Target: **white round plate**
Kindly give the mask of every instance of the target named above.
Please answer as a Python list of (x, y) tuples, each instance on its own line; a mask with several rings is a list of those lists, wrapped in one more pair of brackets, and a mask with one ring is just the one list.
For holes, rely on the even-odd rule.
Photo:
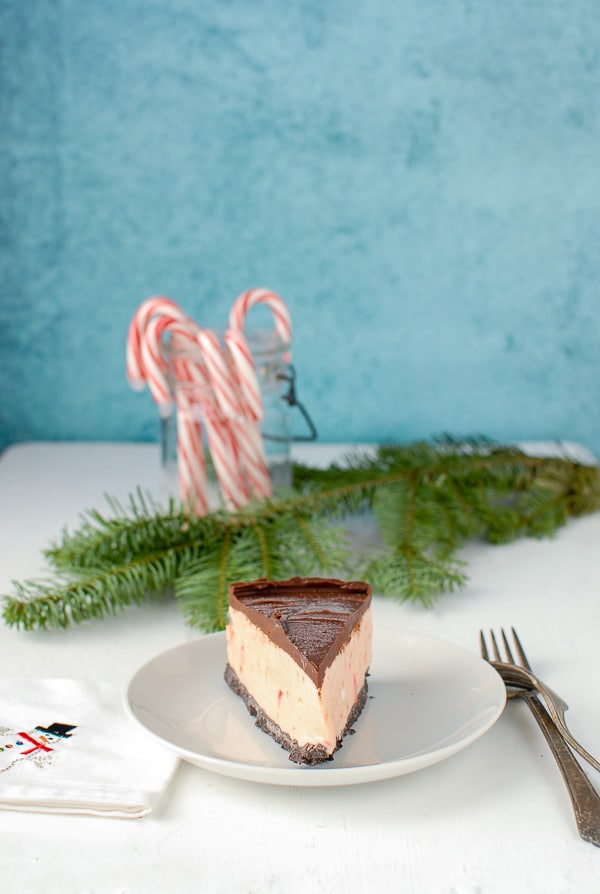
[(221, 774), (262, 783), (303, 786), (327, 786), (370, 782), (413, 772), (439, 762), (471, 744), (492, 726), (504, 709), (507, 691), (498, 673), (477, 655), (445, 641), (393, 628), (374, 629), (373, 660), (368, 681), (370, 698), (355, 725), (356, 735), (347, 735), (333, 760), (310, 768), (289, 762), (288, 753), (256, 727), (242, 700), (229, 689), (223, 678), (226, 661), (225, 633), (213, 634), (182, 644), (152, 659), (134, 675), (124, 700), (129, 714), (159, 740), (189, 762)]

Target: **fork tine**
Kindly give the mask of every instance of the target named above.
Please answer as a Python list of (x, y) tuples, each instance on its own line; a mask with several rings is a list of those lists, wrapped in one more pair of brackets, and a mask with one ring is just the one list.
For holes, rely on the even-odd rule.
[(503, 642), (505, 647), (508, 660), (513, 664), (516, 663), (514, 659), (509, 641), (505, 632), (504, 628), (501, 628), (501, 634)]
[(484, 660), (488, 661), (490, 660), (487, 646), (484, 635), (483, 630), (480, 630), (480, 651), (482, 656)]
[(492, 649), (494, 660), (500, 662), (501, 658), (499, 650), (495, 635), (493, 630), (491, 628), (490, 632), (490, 636), (492, 644)]
[(514, 627), (511, 627), (511, 630), (514, 641), (517, 654), (519, 662), (522, 666), (531, 671), (531, 666), (528, 660), (521, 643), (516, 631)]

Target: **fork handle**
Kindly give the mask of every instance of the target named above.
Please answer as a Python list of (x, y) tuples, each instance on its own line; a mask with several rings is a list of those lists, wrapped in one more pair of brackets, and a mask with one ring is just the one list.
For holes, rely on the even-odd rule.
[(525, 700), (542, 731), (552, 751), (567, 787), (574, 810), (577, 827), (581, 838), (600, 847), (600, 796), (592, 785), (587, 776), (573, 755), (548, 712), (535, 693), (523, 690), (519, 693)]
[(519, 668), (517, 673), (502, 667), (501, 674), (504, 680), (519, 688), (523, 687), (523, 675), (528, 678), (532, 688), (537, 692), (544, 703), (554, 722), (562, 734), (568, 745), (596, 770), (600, 773), (600, 762), (595, 758), (576, 740), (566, 724), (564, 712), (559, 709), (564, 703), (550, 688), (528, 670)]

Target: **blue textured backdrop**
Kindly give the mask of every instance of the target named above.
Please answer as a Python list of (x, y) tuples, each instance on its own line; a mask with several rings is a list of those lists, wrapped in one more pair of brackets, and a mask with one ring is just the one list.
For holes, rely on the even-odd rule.
[(372, 0), (225, 0), (54, 0), (0, 0), (2, 194), (0, 344), (0, 445), (31, 439), (154, 440), (157, 416), (149, 395), (130, 392), (124, 373), (125, 332), (131, 315), (145, 296), (166, 292), (203, 324), (222, 327), (235, 295), (252, 285), (265, 285), (283, 295), (292, 310), (301, 395), (315, 416), (322, 440), (407, 440), (446, 432), (510, 438), (564, 438), (580, 440), (600, 455), (600, 18), (597, 0), (480, 0)]

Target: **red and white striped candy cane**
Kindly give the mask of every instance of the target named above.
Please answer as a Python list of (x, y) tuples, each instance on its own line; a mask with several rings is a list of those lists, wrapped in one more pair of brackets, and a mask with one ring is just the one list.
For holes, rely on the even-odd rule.
[(140, 368), (163, 418), (171, 414), (174, 396), (177, 408), (177, 438), (178, 470), (181, 498), (198, 514), (205, 514), (208, 510), (206, 473), (203, 453), (202, 434), (199, 416), (190, 397), (189, 383), (193, 382), (195, 387), (207, 387), (206, 375), (184, 356), (173, 360), (180, 365), (175, 370), (175, 382), (169, 382), (167, 359), (165, 355), (164, 335), (169, 332), (174, 343), (180, 346), (196, 346), (195, 331), (188, 318), (174, 317), (166, 313), (148, 320), (142, 335), (140, 350)]
[(248, 343), (242, 332), (248, 310), (259, 303), (265, 303), (273, 313), (276, 332), (284, 346), (289, 346), (292, 338), (290, 314), (285, 303), (278, 295), (266, 289), (254, 289), (243, 293), (236, 299), (230, 313), (228, 330), (225, 337), (238, 386), (245, 415), (256, 420), (263, 417), (262, 402), (253, 359)]
[(285, 302), (277, 295), (271, 291), (263, 288), (256, 288), (247, 291), (238, 296), (231, 309), (229, 320), (229, 328), (239, 331), (243, 330), (247, 314), (250, 308), (260, 303), (265, 303), (273, 314), (276, 332), (284, 345), (291, 344), (292, 335), (290, 314)]
[[(258, 499), (271, 494), (271, 484), (262, 441), (255, 419), (251, 414), (244, 412), (244, 401), (240, 401), (234, 372), (222, 351), (218, 338), (215, 333), (206, 330), (199, 333), (198, 340), (202, 348), (216, 398), (222, 413), (229, 422), (229, 426), (236, 448), (236, 454), (238, 461), (238, 473)], [(248, 351), (248, 359), (252, 360)]]
[(228, 329), (223, 336), (229, 354), (230, 366), (234, 374), (244, 415), (247, 419), (254, 420), (262, 419), (264, 415), (260, 389), (251, 352), (246, 338), (240, 331), (233, 329)]
[[(165, 350), (164, 338), (167, 333), (171, 334), (176, 345), (195, 346), (195, 324), (186, 318), (180, 319), (166, 314), (161, 316), (154, 316), (148, 321), (142, 336), (140, 354), (140, 367), (153, 398), (158, 405), (161, 415), (169, 414), (172, 396), (167, 374), (168, 366)], [(192, 375), (192, 363), (186, 362), (186, 378)]]
[(162, 340), (167, 318), (157, 316), (149, 320), (146, 326), (142, 337), (140, 351), (141, 369), (151, 394), (159, 409), (159, 413), (164, 417), (170, 413), (172, 397), (167, 377), (167, 367), (162, 348)]
[(199, 401), (201, 395), (212, 390), (208, 371), (197, 339), (198, 327), (190, 328), (184, 323), (177, 321), (168, 321), (164, 331), (170, 335), (170, 358), (175, 386), (181, 385), (190, 395), (194, 394), (194, 400)]
[(216, 403), (221, 417), (213, 435), (215, 439), (220, 459), (218, 470), (219, 483), (223, 493), (227, 493), (231, 500), (237, 501), (236, 493), (245, 494), (244, 503), (250, 497), (250, 488), (257, 495), (265, 495), (264, 490), (267, 486), (270, 494), (270, 482), (265, 464), (257, 450), (255, 440), (249, 437), (233, 374), (222, 351), (218, 336), (210, 330), (201, 330), (198, 334), (198, 338), (209, 375)]
[(216, 333), (210, 330), (200, 330), (197, 337), (211, 381), (217, 402), (225, 418), (235, 418), (241, 416), (241, 408), (231, 371), (228, 366)]
[(176, 394), (177, 414), (177, 431), (178, 473), (181, 498), (196, 515), (205, 515), (209, 512), (206, 470), (202, 437), (202, 430), (197, 408), (190, 399), (184, 389), (179, 389)]
[(248, 502), (249, 492), (244, 480), (240, 475), (238, 451), (238, 446), (232, 435), (230, 424), (220, 412), (216, 402), (206, 400), (203, 406), (203, 416), (206, 428), (207, 439), (217, 478), (226, 508), (233, 512)]
[(143, 336), (149, 320), (156, 315), (180, 319), (186, 319), (186, 316), (179, 306), (171, 299), (165, 296), (154, 296), (147, 299), (139, 306), (130, 323), (128, 331), (126, 349), (126, 370), (128, 379), (132, 387), (138, 390), (142, 390), (146, 382), (145, 372), (141, 355), (141, 348)]
[(197, 340), (198, 327), (178, 320), (165, 320), (164, 334), (168, 333), (171, 338), (171, 359), (177, 414), (177, 443), (180, 490), (182, 498), (199, 516), (209, 512), (206, 470), (201, 419), (203, 408), (207, 401), (214, 401), (210, 380)]
[(231, 425), (238, 445), (240, 466), (247, 482), (254, 496), (259, 500), (272, 494), (271, 480), (265, 456), (263, 441), (256, 421), (240, 420), (231, 420)]

